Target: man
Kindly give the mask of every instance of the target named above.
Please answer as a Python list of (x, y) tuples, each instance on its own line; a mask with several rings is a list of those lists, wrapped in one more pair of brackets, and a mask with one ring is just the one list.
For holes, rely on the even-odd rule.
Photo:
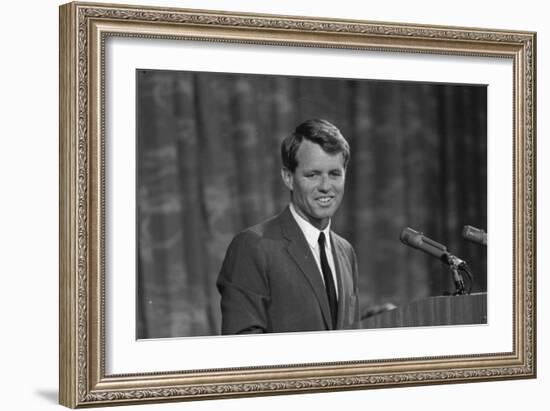
[(222, 334), (313, 331), (356, 328), (359, 320), (357, 265), (354, 250), (348, 242), (330, 230), (331, 218), (339, 207), (344, 193), (346, 167), (350, 156), (349, 145), (336, 127), (327, 121), (315, 119), (300, 124), (292, 134), (285, 138), (281, 145), (282, 167), (282, 179), (290, 191), (290, 204), (281, 214), (238, 234), (229, 246), (216, 284), (221, 294)]

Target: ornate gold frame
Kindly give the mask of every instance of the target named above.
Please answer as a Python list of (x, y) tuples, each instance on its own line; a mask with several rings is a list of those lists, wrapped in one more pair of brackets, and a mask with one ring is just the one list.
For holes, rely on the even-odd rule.
[[(156, 401), (183, 400), (386, 387), (536, 377), (535, 263), (536, 259), (535, 160), (535, 102), (536, 34), (527, 32), (321, 19), (313, 18), (83, 3), (70, 3), (60, 7), (60, 403), (69, 407), (96, 406)], [(104, 375), (104, 190), (103, 71), (105, 39), (110, 36), (127, 36), (148, 38), (199, 39), (211, 41), (340, 48), (512, 58), (514, 66), (514, 185), (514, 352), (469, 356), (301, 365), (207, 371), (114, 376)]]

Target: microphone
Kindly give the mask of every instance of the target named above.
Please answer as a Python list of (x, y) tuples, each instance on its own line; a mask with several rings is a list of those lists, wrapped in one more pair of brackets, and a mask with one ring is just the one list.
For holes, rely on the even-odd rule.
[(463, 238), (469, 241), (486, 246), (487, 244), (487, 234), (484, 230), (476, 228), (467, 224), (463, 229), (462, 234)]
[(445, 246), (430, 239), (424, 236), (423, 233), (418, 232), (408, 227), (401, 231), (400, 239), (402, 243), (411, 247), (418, 249), (427, 253), (439, 259), (440, 259), (448, 252)]
[(422, 233), (408, 227), (401, 230), (400, 240), (404, 244), (422, 251), (439, 259), (446, 264), (459, 267), (464, 264), (464, 261), (454, 256), (448, 252), (446, 246), (443, 245), (427, 237)]
[[(452, 273), (452, 277), (457, 291), (452, 295), (462, 295), (466, 293), (470, 294), (472, 281), (472, 274), (465, 261), (462, 260), (448, 252), (446, 246), (442, 245), (427, 237), (422, 233), (407, 227), (401, 231), (400, 239), (402, 243), (409, 246), (420, 250), (439, 259), (446, 264), (449, 265)], [(470, 280), (470, 287), (466, 292), (464, 281), (458, 270), (466, 272)]]

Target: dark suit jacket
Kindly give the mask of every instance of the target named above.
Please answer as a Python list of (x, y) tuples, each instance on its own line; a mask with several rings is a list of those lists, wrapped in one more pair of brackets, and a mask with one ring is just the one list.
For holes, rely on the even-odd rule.
[[(222, 326), (222, 334), (313, 331), (332, 329), (328, 299), (319, 269), (304, 235), (287, 207), (280, 215), (248, 229), (238, 234), (229, 246), (216, 284), (221, 294)], [(352, 247), (346, 240), (331, 232), (331, 242), (336, 270), (338, 293), (338, 312), (336, 329), (358, 328), (359, 316), (358, 285), (356, 256)]]

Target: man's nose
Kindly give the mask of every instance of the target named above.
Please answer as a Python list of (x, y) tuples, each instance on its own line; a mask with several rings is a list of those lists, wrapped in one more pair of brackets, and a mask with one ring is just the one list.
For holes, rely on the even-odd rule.
[(330, 188), (330, 181), (328, 177), (329, 176), (321, 176), (321, 180), (320, 180), (318, 188), (320, 192), (321, 191), (325, 192), (328, 191)]

